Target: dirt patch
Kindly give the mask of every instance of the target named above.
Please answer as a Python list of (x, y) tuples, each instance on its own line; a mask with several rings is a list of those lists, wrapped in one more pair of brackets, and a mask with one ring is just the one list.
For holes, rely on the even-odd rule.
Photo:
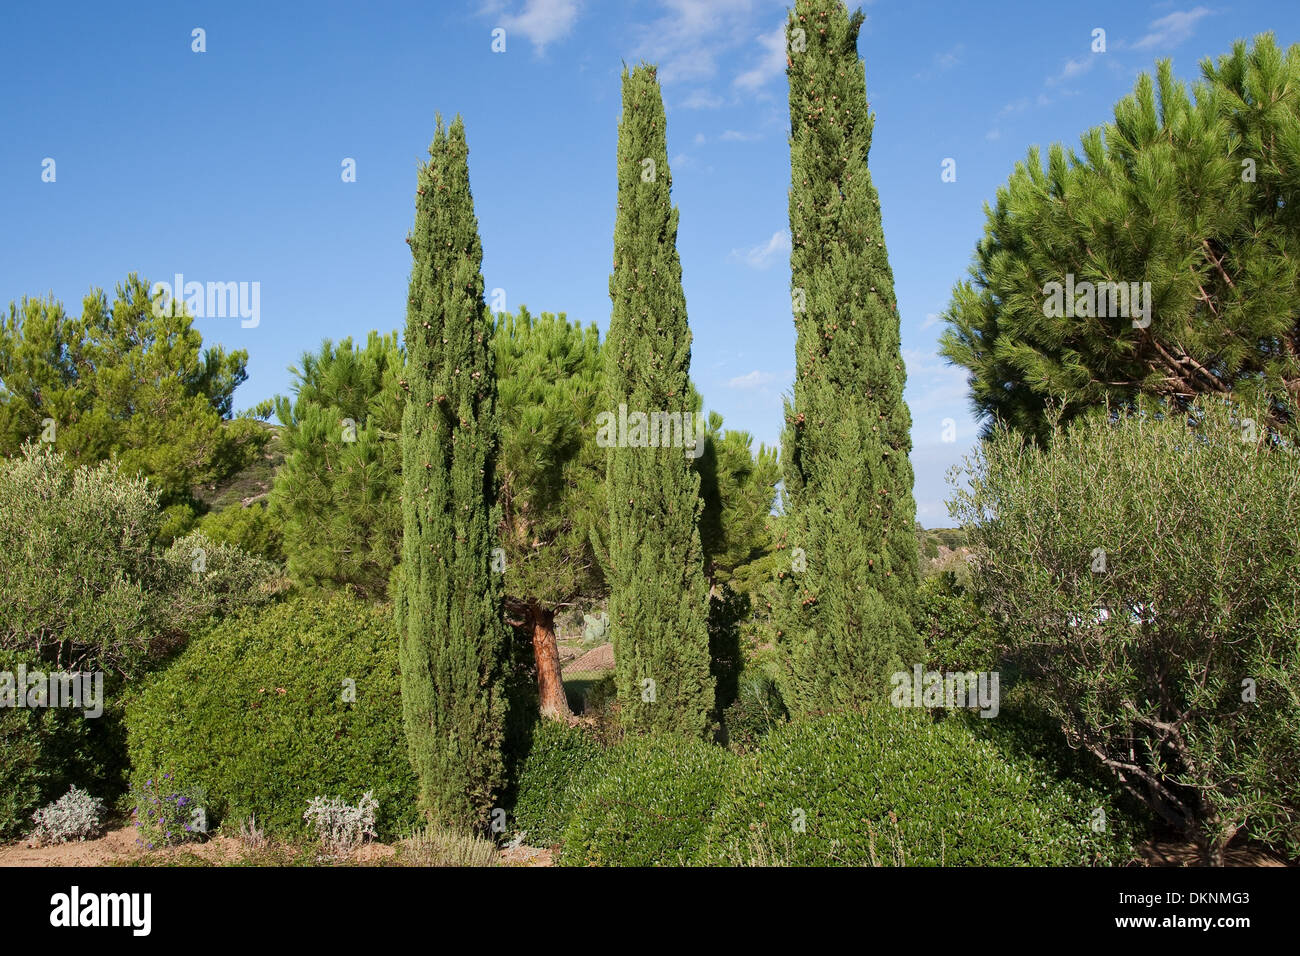
[[(1136, 848), (1143, 865), (1154, 867), (1197, 867), (1203, 865), (1199, 849), (1191, 841), (1171, 840), (1152, 840)], [(1234, 846), (1225, 851), (1225, 867), (1285, 867), (1289, 865), (1286, 861), (1264, 848), (1247, 844), (1240, 846)]]
[[(50, 846), (33, 846), (23, 842), (0, 846), (0, 867), (92, 867), (141, 863), (152, 865), (231, 865), (250, 858), (260, 865), (282, 865), (295, 859), (300, 850), (290, 847), (251, 848), (235, 837), (216, 836), (206, 841), (149, 850), (137, 843), (135, 827), (128, 826), (108, 831), (104, 836), (95, 839)], [(331, 863), (370, 866), (392, 864), (397, 856), (397, 847), (381, 843), (367, 843), (345, 859), (320, 862), (326, 866)], [(534, 867), (554, 865), (550, 849), (516, 846), (499, 850), (497, 865)]]
[(95, 839), (47, 846), (38, 846), (22, 843), (0, 846), (0, 866), (100, 866), (134, 861), (149, 857), (164, 861), (170, 858), (184, 856), (194, 857), (217, 864), (237, 859), (244, 848), (238, 839), (219, 836), (204, 842), (149, 850), (137, 843), (136, 828), (128, 826), (108, 831), (104, 836)]
[(612, 644), (607, 643), (599, 646), (563, 665), (563, 671), (568, 674), (585, 673), (596, 673), (614, 670), (615, 666)]
[(520, 845), (516, 847), (508, 847), (501, 850), (499, 865), (508, 866), (539, 867), (548, 867), (555, 866), (552, 851), (548, 848), (539, 848)]

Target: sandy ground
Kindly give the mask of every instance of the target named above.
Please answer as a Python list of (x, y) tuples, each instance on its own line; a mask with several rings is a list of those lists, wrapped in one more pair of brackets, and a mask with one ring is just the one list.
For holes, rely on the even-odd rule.
[[(216, 865), (236, 862), (252, 852), (237, 838), (217, 836), (207, 841), (149, 851), (137, 844), (133, 826), (111, 830), (98, 839), (48, 846), (31, 846), (24, 842), (0, 846), (0, 866), (10, 867), (33, 866), (49, 867), (72, 866), (101, 866), (128, 863), (148, 858), (151, 864), (165, 863), (168, 858), (184, 857), (191, 864), (194, 858)], [(497, 864), (512, 866), (553, 866), (550, 850), (521, 846), (501, 849)], [(372, 842), (360, 848), (349, 859), (338, 862), (349, 864), (374, 864), (391, 858), (397, 853), (394, 846)]]
[[(218, 836), (206, 842), (149, 851), (135, 843), (134, 828), (124, 827), (109, 832), (97, 839), (52, 846), (36, 847), (21, 843), (0, 846), (0, 866), (22, 867), (99, 866), (127, 863), (149, 857), (152, 864), (163, 863), (170, 857), (185, 857), (187, 863), (193, 863), (195, 858), (214, 865), (236, 862), (251, 852), (236, 838)], [(1152, 841), (1138, 848), (1144, 865), (1154, 867), (1199, 866), (1199, 857), (1193, 844), (1168, 841)], [(520, 846), (500, 849), (497, 865), (543, 867), (554, 865), (551, 849)], [(1285, 867), (1286, 863), (1264, 850), (1247, 846), (1228, 850), (1227, 866), (1248, 866)], [(362, 847), (348, 860), (339, 862), (354, 864), (380, 863), (396, 854), (394, 846), (374, 843)]]
[(574, 659), (567, 662), (562, 662), (562, 670), (566, 674), (594, 673), (614, 670), (614, 661), (612, 644), (603, 644)]

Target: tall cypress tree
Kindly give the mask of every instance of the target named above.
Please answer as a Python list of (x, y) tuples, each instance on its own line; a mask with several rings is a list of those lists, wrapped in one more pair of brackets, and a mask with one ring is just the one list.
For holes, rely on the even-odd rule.
[(791, 558), (782, 636), (792, 648), (791, 703), (803, 714), (851, 707), (886, 695), (889, 673), (921, 659), (910, 614), (918, 576), (908, 410), (903, 400), (905, 377), (896, 300), (882, 230), (880, 205), (867, 165), (873, 122), (866, 96), (864, 66), (855, 46), (864, 15), (827, 0), (797, 0), (787, 25), (792, 183), (789, 199), (793, 307), (797, 336), (793, 405), (787, 403), (782, 455)]
[(708, 598), (698, 526), (701, 506), (691, 450), (667, 440), (648, 445), (649, 416), (656, 414), (695, 416), (695, 394), (689, 382), (690, 337), (676, 241), (679, 211), (671, 205), (664, 109), (654, 66), (644, 65), (622, 75), (623, 106), (617, 150), (618, 200), (610, 290), (612, 313), (605, 353), (607, 411), (617, 427), (607, 432), (609, 526), (607, 579), (611, 588), (610, 611), (620, 712), (625, 728), (638, 731), (663, 730), (701, 736), (706, 731), (713, 699), (707, 627)]
[(447, 129), (439, 117), (428, 163), (419, 170), (414, 229), (409, 239), (413, 255), (406, 328), (406, 404), (402, 418), (403, 530), (402, 574), (396, 602), (405, 721), (412, 760), (419, 776), (422, 804), (431, 819), (448, 825), (482, 825), (502, 775), (501, 745), (505, 705), (501, 657), (506, 650), (500, 580), (491, 567), (499, 518), (495, 472), (498, 438), (491, 318), (483, 298), (482, 251), (469, 184), (464, 126), (459, 116)]

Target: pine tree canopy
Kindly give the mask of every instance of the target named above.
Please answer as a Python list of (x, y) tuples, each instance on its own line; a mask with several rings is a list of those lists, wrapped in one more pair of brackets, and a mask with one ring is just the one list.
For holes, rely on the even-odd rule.
[(308, 586), (351, 587), (364, 597), (386, 597), (391, 573), (399, 558), (402, 531), (400, 506), (401, 468), (400, 434), (403, 392), (399, 383), (406, 361), (395, 331), (383, 336), (372, 330), (363, 348), (347, 337), (336, 345), (326, 340), (317, 352), (303, 354), (298, 367), (292, 367), (294, 400), (278, 396), (276, 405), (286, 456), (271, 493), (272, 508), (282, 521), (290, 573), (295, 581)]
[(602, 581), (591, 543), (591, 530), (603, 523), (603, 455), (595, 444), (595, 418), (601, 403), (604, 368), (597, 328), (568, 322), (564, 314), (542, 313), (535, 317), (523, 306), (517, 315), (502, 313), (497, 318), (494, 340), (501, 425), (501, 462), (502, 542), (506, 557), (505, 588), (512, 603), (534, 602), (549, 607), (595, 591)]
[(1036, 148), (1015, 169), (988, 212), (984, 237), (977, 245), (970, 278), (955, 287), (940, 351), (951, 361), (970, 370), (973, 407), (989, 429), (998, 419), (1036, 439), (1046, 437), (1048, 405), (1060, 405), (1066, 421), (1088, 408), (1132, 406), (1140, 394), (1170, 399), (1184, 407), (1199, 394), (1237, 397), (1249, 405), (1272, 406), (1273, 427), (1293, 429), (1285, 398), (1300, 398), (1300, 175), (1300, 45), (1282, 51), (1269, 33), (1249, 46), (1242, 40), (1215, 64), (1207, 59), (1191, 96), (1165, 60), (1116, 105), (1113, 122), (1084, 134), (1079, 152), (1052, 145), (1044, 167)]
[(73, 466), (114, 459), (126, 473), (148, 476), (162, 491), (161, 503), (196, 510), (193, 494), (199, 484), (222, 480), (255, 458), (266, 441), (266, 431), (249, 419), (230, 420), (234, 391), (246, 378), (247, 351), (202, 346), (202, 337), (184, 306), (157, 310), (149, 281), (133, 273), (117, 287), (112, 304), (101, 289), (84, 297), (81, 316), (72, 318), (55, 299), (26, 299), (10, 304), (7, 316), (0, 317), (0, 454), (13, 455), (27, 439), (49, 442)]

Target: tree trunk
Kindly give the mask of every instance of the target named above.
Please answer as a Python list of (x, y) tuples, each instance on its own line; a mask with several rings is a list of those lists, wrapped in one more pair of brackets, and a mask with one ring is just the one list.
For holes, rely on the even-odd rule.
[(545, 718), (564, 720), (571, 716), (562, 681), (556, 637), (554, 630), (554, 611), (534, 602), (528, 605), (528, 617), (531, 630), (538, 684), (540, 713)]

